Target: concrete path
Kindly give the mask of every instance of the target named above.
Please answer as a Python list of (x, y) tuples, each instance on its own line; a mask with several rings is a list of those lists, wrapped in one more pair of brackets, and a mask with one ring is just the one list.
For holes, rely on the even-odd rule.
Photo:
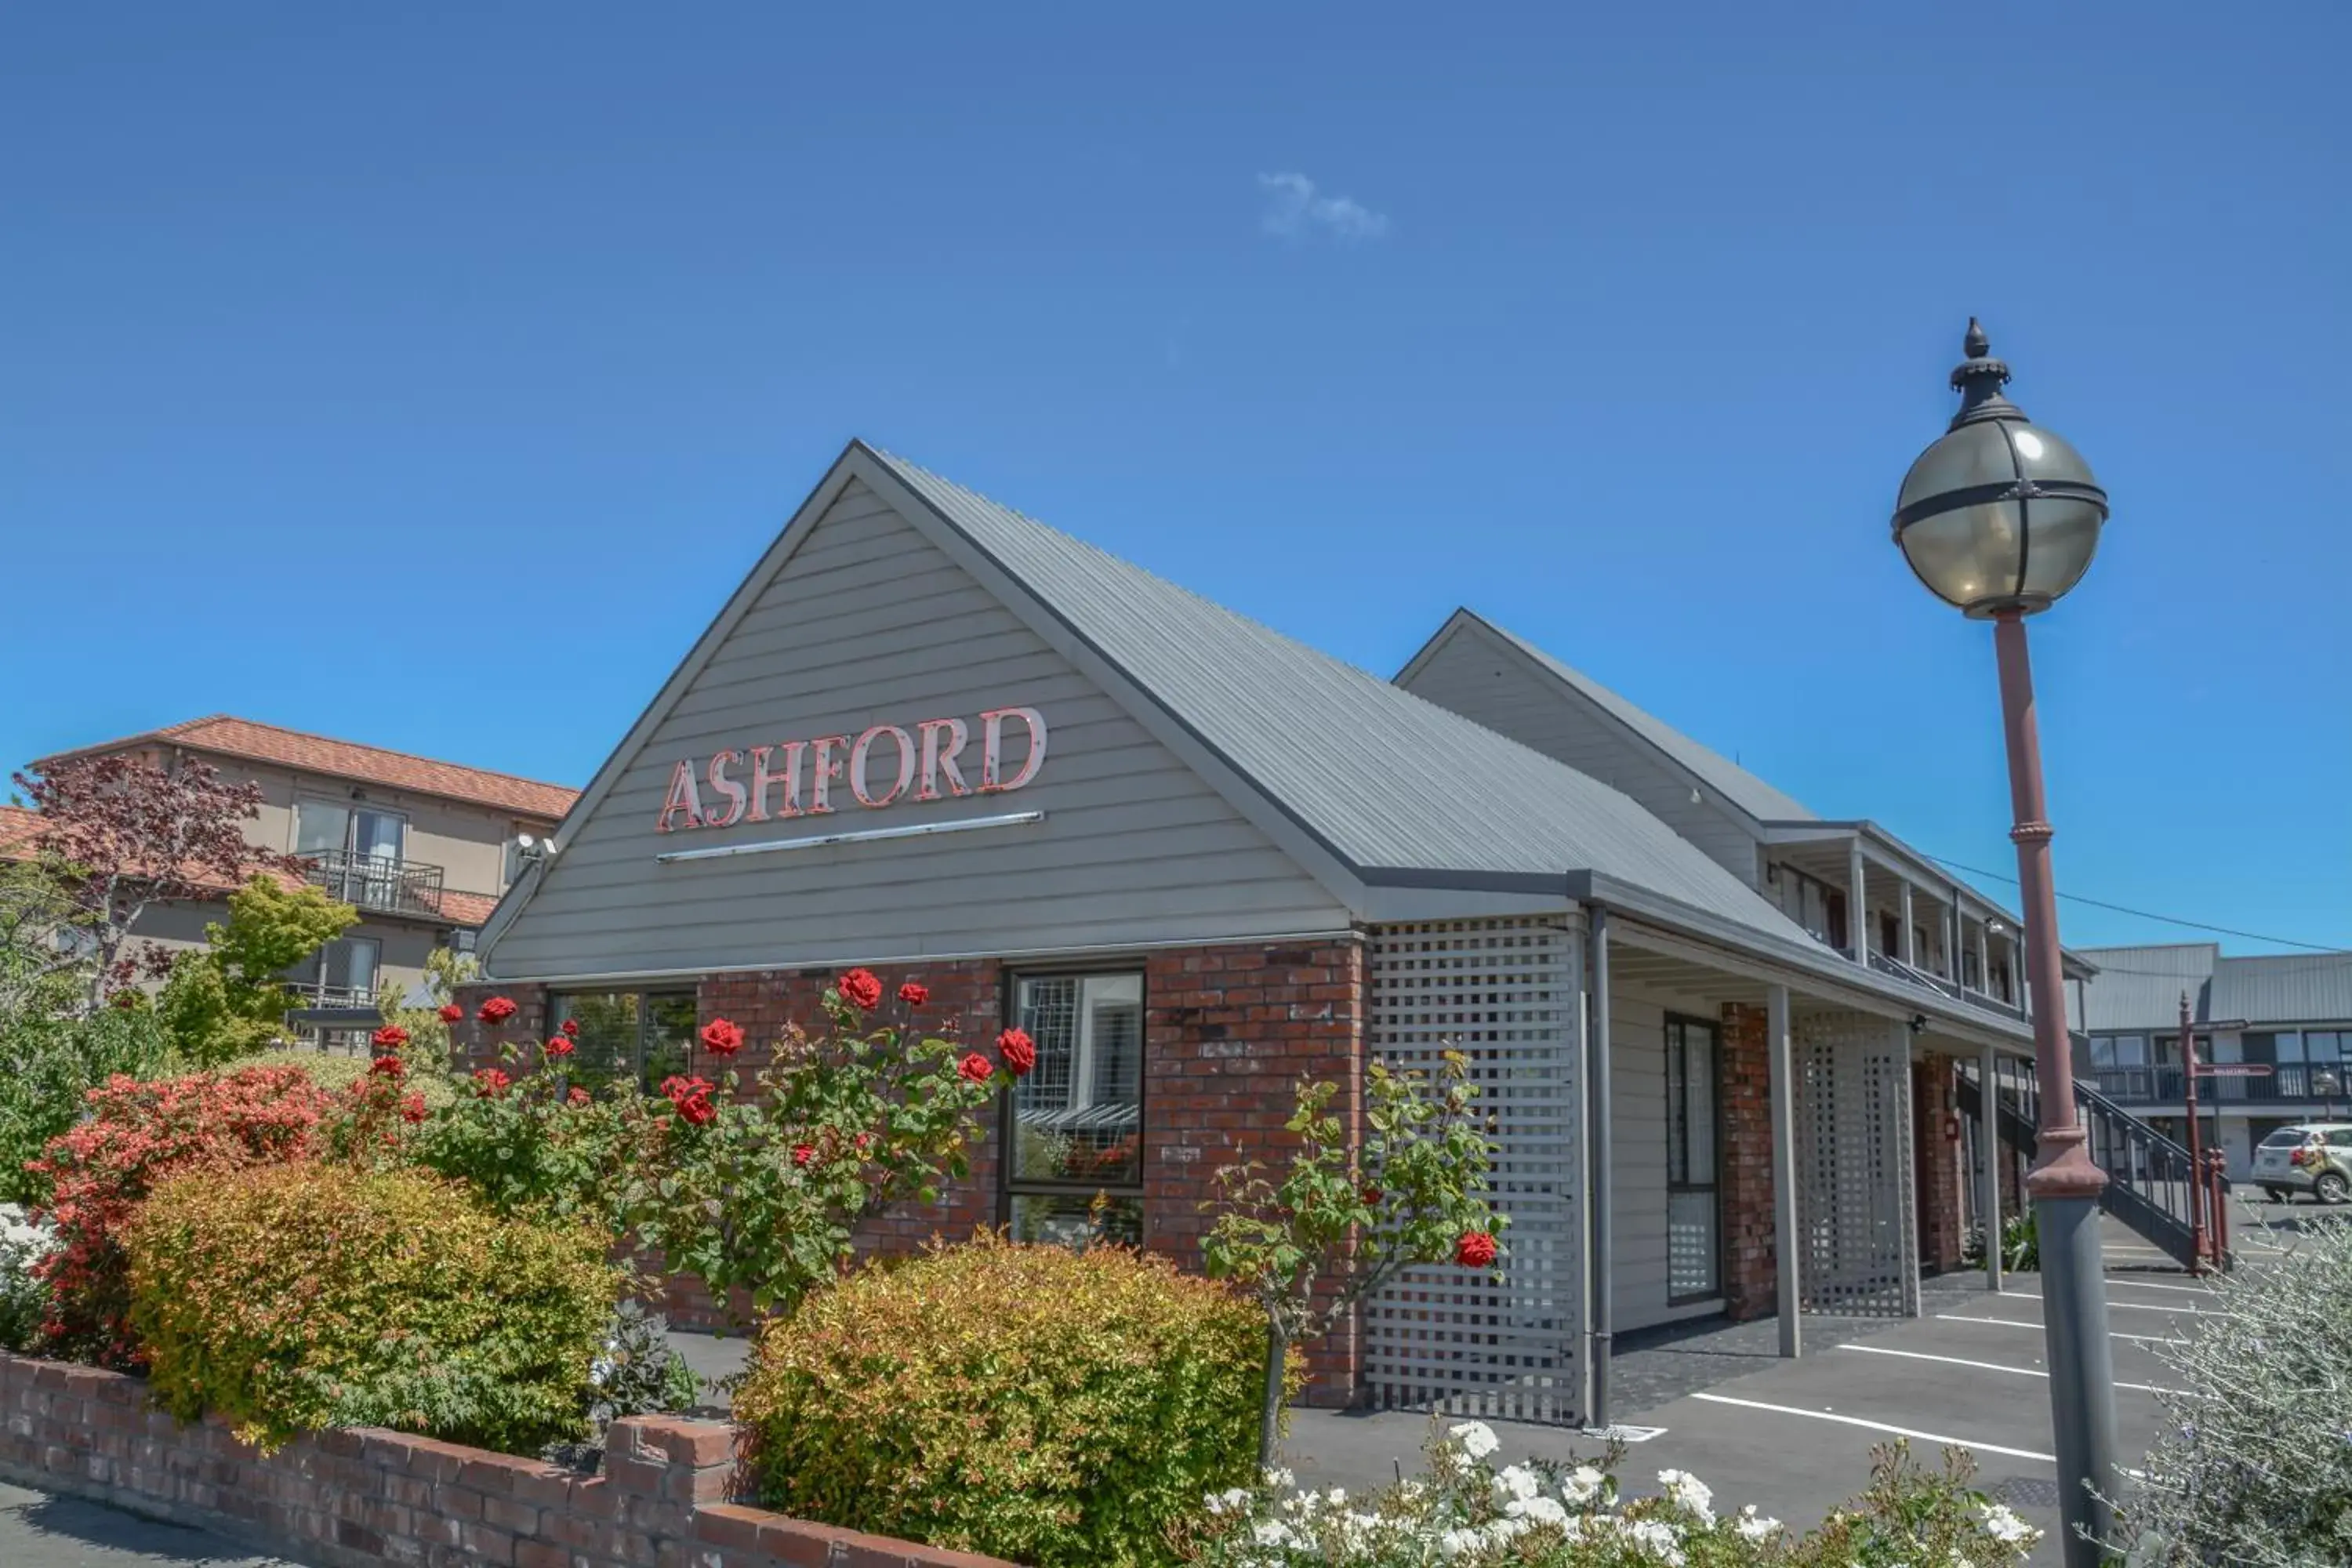
[(148, 1520), (100, 1505), (0, 1483), (0, 1563), (8, 1568), (130, 1568), (133, 1565), (175, 1565), (179, 1568), (294, 1568), (283, 1559), (253, 1554), (241, 1546), (206, 1532)]

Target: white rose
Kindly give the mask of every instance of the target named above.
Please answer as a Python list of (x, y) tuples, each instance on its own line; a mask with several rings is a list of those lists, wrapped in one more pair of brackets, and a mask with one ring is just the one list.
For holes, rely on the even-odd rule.
[(1482, 1422), (1472, 1421), (1454, 1425), (1448, 1433), (1472, 1459), (1483, 1459), (1496, 1451), (1500, 1443), (1490, 1426)]
[(1505, 1468), (1495, 1477), (1494, 1485), (1498, 1496), (1507, 1499), (1526, 1500), (1536, 1496), (1541, 1488), (1540, 1478), (1523, 1466), (1514, 1465)]
[(1579, 1467), (1564, 1479), (1561, 1486), (1562, 1495), (1571, 1505), (1582, 1506), (1600, 1495), (1606, 1477), (1601, 1470), (1589, 1465)]

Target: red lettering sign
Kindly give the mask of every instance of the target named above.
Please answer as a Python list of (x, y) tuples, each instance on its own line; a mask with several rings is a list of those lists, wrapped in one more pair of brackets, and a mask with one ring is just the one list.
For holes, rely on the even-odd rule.
[[(856, 736), (835, 734), (721, 749), (706, 757), (677, 759), (655, 827), (662, 834), (835, 813), (834, 786), (843, 785), (862, 808), (883, 809), (903, 801), (929, 802), (1019, 790), (1036, 779), (1046, 757), (1048, 728), (1042, 711), (1030, 706), (1007, 706), (977, 715), (980, 756), (976, 781), (965, 770), (974, 726), (958, 716), (920, 721), (910, 727), (887, 722), (873, 724)], [(808, 763), (803, 796), (803, 757)]]

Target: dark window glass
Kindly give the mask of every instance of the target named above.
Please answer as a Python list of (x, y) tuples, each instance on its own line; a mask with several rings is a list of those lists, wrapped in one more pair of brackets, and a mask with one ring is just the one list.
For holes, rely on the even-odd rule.
[(573, 1079), (590, 1084), (633, 1081), (650, 1092), (669, 1075), (685, 1073), (698, 1025), (697, 1001), (693, 993), (609, 991), (559, 994), (551, 999), (551, 1029), (568, 1020), (579, 1025), (576, 1050), (566, 1069)]
[(1007, 1174), (1010, 1225), (1015, 1238), (1082, 1244), (1089, 1239), (1139, 1240), (1141, 1235), (1143, 989), (1139, 973), (1023, 977), (1014, 983), (1013, 1016), (1036, 1046), (1037, 1064), (1011, 1096), (1012, 1153)]
[(1670, 1302), (1698, 1300), (1719, 1293), (1720, 1215), (1717, 1179), (1717, 1030), (1710, 1024), (1669, 1016), (1665, 1024), (1667, 1159), (1668, 1290)]

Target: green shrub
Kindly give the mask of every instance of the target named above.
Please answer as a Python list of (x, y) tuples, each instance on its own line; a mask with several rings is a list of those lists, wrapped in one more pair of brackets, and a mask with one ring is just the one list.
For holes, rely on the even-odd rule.
[(496, 1216), (463, 1187), (416, 1173), (367, 1173), (337, 1164), (307, 1163), (221, 1173), (193, 1173), (160, 1186), (129, 1227), (132, 1327), (146, 1349), (156, 1401), (185, 1420), (209, 1409), (226, 1415), (244, 1438), (273, 1447), (308, 1429), (378, 1425), (519, 1454), (585, 1434), (589, 1370), (602, 1348), (619, 1283), (604, 1235), (583, 1226)]
[(167, 1034), (152, 1011), (107, 1007), (87, 1016), (0, 1013), (0, 1200), (40, 1204), (49, 1199), (48, 1182), (26, 1167), (40, 1156), (48, 1142), (70, 1129), (85, 1114), (87, 1094), (118, 1073), (144, 1078), (172, 1064)]
[[(268, 1050), (240, 1060), (238, 1066), (294, 1068), (304, 1073), (317, 1087), (339, 1098), (346, 1094), (352, 1085), (369, 1075), (373, 1058), (367, 1056), (340, 1054), (296, 1047)], [(458, 1091), (447, 1075), (435, 1072), (414, 1067), (404, 1079), (403, 1089), (420, 1093), (429, 1112), (444, 1110), (455, 1102)]]
[(1252, 1479), (1266, 1337), (1257, 1310), (1212, 1281), (1180, 1275), (1164, 1258), (1104, 1247), (1082, 1253), (982, 1239), (868, 1269), (814, 1293), (762, 1331), (733, 1411), (751, 1436), (751, 1471), (760, 1501), (796, 1516), (1048, 1566), (1106, 1568), (1172, 1562), (1168, 1527), (1197, 1510), (1203, 1493)]

